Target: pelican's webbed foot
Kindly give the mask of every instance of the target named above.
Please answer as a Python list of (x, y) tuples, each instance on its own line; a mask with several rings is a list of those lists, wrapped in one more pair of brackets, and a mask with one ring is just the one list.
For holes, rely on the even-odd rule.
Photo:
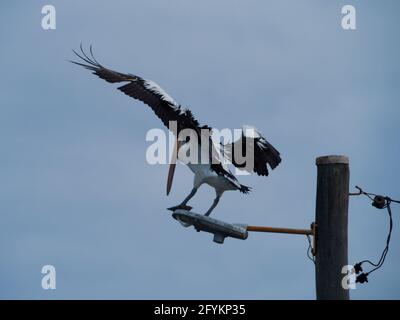
[(179, 209), (184, 210), (190, 211), (192, 208), (191, 206), (185, 205), (179, 204), (181, 205), (174, 206), (166, 209), (172, 211), (173, 211), (173, 212)]

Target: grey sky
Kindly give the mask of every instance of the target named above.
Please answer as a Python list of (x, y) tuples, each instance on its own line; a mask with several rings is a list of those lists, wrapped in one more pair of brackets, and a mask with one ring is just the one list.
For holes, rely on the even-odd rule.
[[(165, 196), (167, 166), (149, 166), (145, 159), (147, 130), (162, 125), (148, 107), (123, 95), (110, 85), (68, 62), (81, 42), (94, 45), (96, 57), (105, 65), (120, 71), (134, 73), (157, 82), (177, 101), (191, 108), (201, 123), (220, 128), (238, 128), (243, 124), (253, 124), (263, 132), (282, 154), (283, 162), (267, 179), (253, 176), (240, 177), (241, 182), (254, 188), (248, 196), (232, 192), (224, 195), (213, 216), (227, 221), (286, 227), (308, 227), (314, 218), (316, 168), (314, 162), (317, 156), (329, 154), (347, 154), (351, 162), (351, 184), (399, 198), (399, 64), (400, 48), (398, 41), (400, 3), (396, 1), (243, 1), (177, 1), (9, 1), (1, 3), (0, 26), (2, 73), (0, 80), (0, 218), (0, 298), (52, 298), (215, 299), (219, 298), (262, 299), (314, 299), (314, 267), (306, 257), (307, 242), (305, 237), (253, 234), (245, 241), (227, 239), (223, 246), (213, 243), (211, 235), (181, 228), (164, 209), (179, 203), (191, 188), (193, 175), (183, 166), (178, 166), (171, 196)], [(365, 258), (378, 259), (386, 239), (387, 218), (362, 198), (352, 198), (350, 203), (349, 262), (353, 263)], [(373, 274), (370, 283), (350, 292), (353, 299), (399, 299), (400, 283), (393, 276), (400, 268), (399, 206), (394, 208), (395, 225), (391, 247), (383, 269)], [(357, 31), (344, 31), (340, 24), (342, 4), (354, 4), (357, 10)], [(45, 31), (41, 28), (41, 7), (49, 2), (57, 8), (57, 30)], [(57, 290), (45, 292), (41, 287), (41, 266), (51, 264), (57, 268)], [(193, 201), (195, 211), (202, 212), (211, 204), (215, 192), (205, 185)]]

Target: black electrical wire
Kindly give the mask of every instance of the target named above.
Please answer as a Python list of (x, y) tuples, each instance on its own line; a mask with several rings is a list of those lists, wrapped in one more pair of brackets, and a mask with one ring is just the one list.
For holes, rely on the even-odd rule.
[[(394, 200), (389, 197), (384, 197), (376, 194), (370, 193), (363, 191), (360, 187), (356, 186), (359, 191), (358, 193), (354, 193), (349, 195), (366, 195), (372, 202), (373, 206), (379, 209), (387, 209), (388, 214), (389, 218), (389, 228), (388, 235), (386, 241), (386, 245), (380, 257), (379, 262), (375, 263), (369, 260), (364, 260), (360, 262), (355, 264), (354, 267), (356, 274), (359, 274), (356, 279), (356, 282), (361, 283), (368, 282), (368, 276), (375, 271), (382, 267), (385, 261), (389, 248), (390, 241), (393, 228), (393, 221), (391, 207), (391, 202), (400, 203), (400, 200)], [(374, 267), (373, 269), (368, 272), (362, 272), (362, 264), (367, 263)]]
[(309, 235), (307, 235), (307, 239), (309, 244), (307, 251), (307, 255), (308, 259), (310, 259), (314, 264), (315, 266), (315, 258), (312, 254), (311, 252), (312, 248), (312, 243)]
[(389, 249), (389, 245), (391, 237), (391, 235), (393, 227), (392, 213), (391, 212), (390, 203), (388, 203), (385, 207), (387, 208), (389, 217), (389, 231), (388, 236), (386, 242), (386, 246), (382, 253), (382, 254), (378, 262), (379, 263), (374, 263), (369, 260), (365, 260), (359, 263), (361, 263), (361, 264), (365, 263), (369, 263), (371, 265), (377, 267), (369, 272), (370, 273), (371, 273), (381, 266), (382, 266), (385, 260), (387, 253)]

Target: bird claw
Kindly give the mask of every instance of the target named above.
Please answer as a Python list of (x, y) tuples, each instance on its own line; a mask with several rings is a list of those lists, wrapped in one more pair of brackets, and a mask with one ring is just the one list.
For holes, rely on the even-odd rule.
[(184, 210), (190, 211), (192, 208), (191, 206), (185, 205), (179, 205), (172, 207), (166, 209), (172, 211), (173, 211), (173, 212), (179, 209)]

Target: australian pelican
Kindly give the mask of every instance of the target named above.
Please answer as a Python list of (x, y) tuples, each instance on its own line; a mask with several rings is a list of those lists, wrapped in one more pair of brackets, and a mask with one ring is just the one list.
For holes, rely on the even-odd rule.
[[(74, 52), (81, 60), (80, 62), (70, 61), (84, 67), (109, 83), (123, 83), (118, 89), (127, 95), (143, 102), (149, 106), (166, 127), (170, 129), (169, 124), (175, 121), (177, 138), (182, 130), (188, 129), (195, 133), (196, 138), (190, 137), (182, 141), (177, 140), (175, 158), (181, 159), (179, 155), (189, 150), (194, 146), (198, 146), (199, 154), (198, 160), (186, 163), (194, 175), (194, 185), (189, 195), (178, 205), (168, 209), (173, 211), (180, 209), (191, 210), (192, 207), (187, 205), (190, 199), (194, 196), (201, 185), (206, 183), (215, 189), (216, 197), (205, 215), (208, 216), (217, 205), (223, 193), (229, 190), (237, 190), (245, 194), (250, 191), (250, 187), (240, 184), (237, 179), (228, 168), (226, 160), (236, 167), (251, 173), (255, 173), (261, 176), (268, 176), (268, 164), (271, 169), (276, 168), (281, 161), (280, 154), (254, 127), (243, 126), (240, 137), (235, 141), (224, 144), (212, 141), (212, 128), (206, 125), (201, 126), (190, 110), (184, 108), (173, 99), (158, 85), (154, 82), (132, 74), (124, 74), (104, 67), (95, 59), (90, 46), (90, 56), (84, 52), (81, 45), (81, 53)], [(167, 186), (167, 196), (171, 188), (175, 165), (175, 161), (171, 161), (169, 170)], [(251, 154), (252, 164), (239, 162), (235, 150), (240, 150), (240, 157), (244, 156), (243, 149), (246, 154)], [(204, 150), (203, 145), (207, 140), (206, 157), (200, 155)]]

